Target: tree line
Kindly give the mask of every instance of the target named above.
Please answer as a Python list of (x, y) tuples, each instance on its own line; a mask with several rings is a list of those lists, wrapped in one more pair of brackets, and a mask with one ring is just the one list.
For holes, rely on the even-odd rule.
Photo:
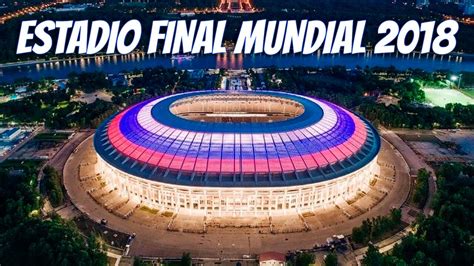
[(419, 216), (414, 226), (415, 232), (402, 239), (401, 244), (396, 244), (393, 250), (387, 254), (381, 254), (376, 247), (370, 245), (361, 264), (370, 266), (389, 265), (472, 265), (474, 261), (474, 245), (472, 241), (474, 226), (472, 222), (474, 217), (474, 166), (448, 162), (441, 165), (437, 170), (437, 181), (438, 189), (433, 201), (434, 215), (429, 217)]
[(41, 165), (40, 161), (6, 161), (0, 165), (0, 264), (5, 265), (107, 265), (107, 258), (100, 245), (95, 237), (83, 237), (73, 223), (65, 221), (54, 215), (48, 220), (42, 220), (40, 211), (42, 200), (39, 192), (36, 188), (38, 171)]
[(380, 240), (380, 238), (388, 233), (393, 233), (393, 230), (400, 229), (401, 221), (401, 209), (391, 209), (389, 216), (379, 216), (371, 219), (367, 219), (363, 221), (361, 226), (353, 228), (351, 238), (355, 243), (367, 245), (370, 242)]

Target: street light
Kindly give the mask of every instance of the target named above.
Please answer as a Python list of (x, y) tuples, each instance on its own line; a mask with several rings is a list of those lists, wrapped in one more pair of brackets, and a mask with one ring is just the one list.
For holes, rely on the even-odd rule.
[(456, 82), (454, 81), (458, 81), (457, 87), (459, 88), (457, 89), (460, 89), (460, 85), (462, 76), (462, 74), (459, 74), (459, 76), (455, 75), (453, 75), (450, 77), (451, 81)]

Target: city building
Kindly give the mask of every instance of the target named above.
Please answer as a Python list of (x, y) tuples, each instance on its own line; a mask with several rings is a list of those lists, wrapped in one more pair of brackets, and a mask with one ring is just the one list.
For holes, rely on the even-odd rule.
[(0, 141), (9, 142), (10, 142), (16, 139), (22, 132), (20, 128), (15, 127), (15, 128), (0, 129)]
[(94, 139), (94, 146), (98, 156), (96, 171), (108, 185), (114, 188), (123, 196), (152, 208), (196, 215), (233, 216), (242, 216), (246, 217), (293, 214), (331, 206), (340, 201), (352, 199), (363, 191), (368, 191), (370, 182), (379, 171), (377, 160), (380, 147), (380, 139), (375, 129), (364, 119), (330, 102), (288, 93), (265, 91), (222, 92), (218, 91), (202, 91), (174, 95), (148, 100), (133, 106), (109, 118), (97, 129)]
[(0, 157), (4, 156), (10, 151), (21, 141), (23, 136), (23, 132), (20, 128), (16, 127), (12, 127), (14, 128), (0, 128)]
[(280, 253), (276, 252), (266, 252), (259, 255), (259, 266), (285, 266), (286, 264), (286, 258), (285, 254)]

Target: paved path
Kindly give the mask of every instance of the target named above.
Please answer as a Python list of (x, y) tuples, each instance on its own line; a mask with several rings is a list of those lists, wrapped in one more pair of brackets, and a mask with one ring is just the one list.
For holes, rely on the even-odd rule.
[(417, 174), (418, 170), (424, 168), (428, 170), (431, 174), (429, 180), (429, 194), (426, 202), (423, 211), (425, 215), (431, 215), (433, 211), (432, 212), (431, 205), (432, 201), (437, 189), (436, 184), (436, 178), (434, 169), (430, 166), (421, 158), (396, 134), (392, 130), (382, 129), (381, 131), (381, 135), (394, 146), (401, 153), (408, 165), (410, 169), (411, 174)]
[[(403, 237), (407, 236), (409, 233), (413, 231), (410, 225), (401, 231), (390, 237), (379, 242), (375, 244), (379, 249), (380, 253), (384, 253), (393, 249), (395, 245), (400, 243), (401, 242)], [(360, 262), (363, 258), (365, 254), (367, 251), (368, 247), (364, 247), (354, 251), (354, 255), (356, 259), (357, 262)]]
[(74, 136), (65, 143), (61, 149), (49, 160), (47, 164), (53, 167), (57, 170), (61, 172), (63, 169), (66, 162), (71, 154), (78, 145), (90, 136), (95, 132), (94, 130), (91, 130), (87, 131), (80, 131), (76, 132)]

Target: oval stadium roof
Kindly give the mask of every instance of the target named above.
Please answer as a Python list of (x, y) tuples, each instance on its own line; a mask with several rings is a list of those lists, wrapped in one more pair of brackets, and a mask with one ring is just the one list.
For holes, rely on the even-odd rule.
[(336, 178), (353, 172), (367, 164), (378, 154), (380, 147), (380, 139), (375, 129), (364, 119), (334, 104), (321, 100), (288, 93), (268, 91), (239, 92), (238, 95), (278, 97), (295, 101), (304, 107), (304, 113), (286, 120), (268, 123), (222, 122), (205, 122), (186, 119), (172, 113), (169, 106), (179, 100), (197, 96), (213, 96), (233, 95), (229, 92), (209, 91), (201, 91), (174, 95), (161, 98), (148, 100), (133, 106), (111, 117), (99, 126), (95, 134), (94, 145), (97, 152), (105, 161), (120, 170), (145, 179), (180, 185), (207, 187), (275, 187), (309, 184)]

